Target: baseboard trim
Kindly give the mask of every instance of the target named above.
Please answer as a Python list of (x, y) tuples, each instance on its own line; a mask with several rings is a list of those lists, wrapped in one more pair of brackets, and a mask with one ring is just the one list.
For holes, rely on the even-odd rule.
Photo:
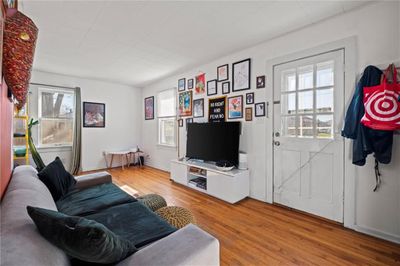
[(391, 235), (374, 229), (368, 228), (363, 227), (358, 225), (355, 225), (351, 228), (354, 230), (361, 233), (365, 234), (382, 239), (387, 241), (392, 242), (399, 244), (400, 244), (400, 236)]

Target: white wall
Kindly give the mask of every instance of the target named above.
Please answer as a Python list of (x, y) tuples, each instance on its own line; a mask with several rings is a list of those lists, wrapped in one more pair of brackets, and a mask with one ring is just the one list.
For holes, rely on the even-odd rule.
[[(36, 71), (32, 71), (31, 83), (41, 83), (46, 84), (81, 88), (81, 96), (82, 102), (87, 101), (94, 102), (105, 103), (106, 107), (106, 124), (105, 128), (82, 128), (82, 167), (84, 171), (106, 168), (105, 161), (102, 153), (105, 150), (117, 150), (126, 149), (137, 145), (141, 146), (142, 122), (141, 123), (142, 115), (142, 100), (141, 89), (135, 88), (125, 85), (61, 75), (51, 73)], [(71, 148), (44, 149), (39, 151), (46, 164), (53, 160), (56, 155), (63, 159), (68, 168), (71, 160)], [(37, 118), (37, 90), (33, 90), (30, 96), (30, 116)], [(119, 160), (114, 160), (113, 166), (120, 165)], [(37, 138), (37, 133), (38, 127), (36, 127), (33, 136)]]
[[(255, 77), (267, 73), (266, 62), (275, 58), (315, 47), (349, 37), (356, 36), (356, 71), (359, 75), (368, 64), (378, 65), (386, 64), (400, 59), (400, 2), (382, 2), (368, 5), (358, 10), (329, 19), (264, 43), (238, 52), (180, 74), (168, 78), (143, 88), (143, 98), (150, 96), (155, 96), (158, 91), (177, 86), (178, 78), (194, 78), (200, 71), (206, 73), (206, 80), (216, 79), (217, 66), (228, 63), (231, 71), (232, 63), (250, 57), (252, 61), (252, 89), (244, 92), (255, 92), (255, 102), (272, 102), (272, 88), (255, 89)], [(354, 224), (348, 226), (355, 229), (396, 241), (400, 242), (400, 163), (400, 139), (397, 134), (394, 143), (392, 164), (381, 166), (383, 182), (381, 189), (377, 193), (372, 192), (375, 180), (373, 168), (373, 158), (370, 156), (365, 167), (353, 167), (351, 163), (351, 149), (346, 149), (345, 165), (350, 169), (349, 173), (355, 180), (355, 215)], [(248, 153), (249, 167), (251, 172), (250, 181), (250, 194), (252, 198), (267, 201), (266, 182), (269, 169), (266, 168), (266, 150), (272, 150), (271, 132), (267, 132), (266, 125), (271, 122), (269, 118), (253, 118), (253, 122), (244, 122), (243, 133), (240, 148)], [(177, 156), (177, 150), (164, 148), (157, 146), (157, 119), (145, 121), (142, 118), (143, 128), (143, 147), (150, 156), (146, 164), (165, 170), (169, 170), (169, 161)], [(185, 151), (184, 142), (185, 127), (180, 129), (181, 144), (180, 155), (184, 155)], [(346, 91), (353, 91), (355, 86), (345, 87)], [(219, 95), (221, 93), (221, 84), (218, 84)], [(205, 100), (205, 110), (209, 103)], [(239, 93), (232, 93), (228, 96), (232, 96)], [(351, 100), (347, 98), (346, 105)]]

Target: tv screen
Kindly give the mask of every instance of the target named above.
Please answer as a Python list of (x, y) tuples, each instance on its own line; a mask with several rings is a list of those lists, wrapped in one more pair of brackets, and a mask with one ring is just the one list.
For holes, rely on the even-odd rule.
[(216, 123), (189, 123), (187, 130), (187, 145), (186, 156), (192, 159), (197, 159), (207, 161), (215, 161), (225, 160), (230, 162), (237, 166), (238, 164), (240, 130), (241, 132), (240, 122), (220, 122)]

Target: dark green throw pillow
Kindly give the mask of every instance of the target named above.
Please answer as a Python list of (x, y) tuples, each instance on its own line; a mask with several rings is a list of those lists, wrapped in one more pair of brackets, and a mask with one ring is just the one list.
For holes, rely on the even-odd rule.
[(41, 171), (38, 174), (39, 179), (44, 183), (49, 190), (54, 200), (56, 201), (68, 193), (68, 191), (74, 187), (76, 183), (76, 181), (72, 175), (66, 171), (59, 157), (56, 157), (54, 161), (49, 164)]
[(118, 262), (137, 251), (136, 247), (129, 241), (119, 237), (112, 232), (103, 225), (95, 221), (86, 219), (82, 217), (73, 216), (69, 216), (59, 212), (35, 207), (27, 206), (28, 213), (36, 225), (41, 235), (53, 244), (61, 249), (68, 255), (72, 257), (86, 262), (107, 264)]

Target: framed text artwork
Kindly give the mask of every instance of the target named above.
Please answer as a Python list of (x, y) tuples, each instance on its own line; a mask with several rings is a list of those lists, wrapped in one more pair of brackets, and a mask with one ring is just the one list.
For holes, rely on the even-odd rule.
[(222, 96), (224, 97), (210, 98), (209, 101), (209, 110), (208, 114), (209, 118), (209, 122), (222, 122), (226, 121), (226, 96)]
[(192, 91), (187, 91), (179, 93), (179, 116), (192, 116)]
[(246, 90), (250, 89), (250, 84), (251, 80), (250, 78), (251, 70), (250, 72), (251, 63), (251, 59), (249, 58), (232, 64), (232, 90), (233, 92), (237, 91)]

